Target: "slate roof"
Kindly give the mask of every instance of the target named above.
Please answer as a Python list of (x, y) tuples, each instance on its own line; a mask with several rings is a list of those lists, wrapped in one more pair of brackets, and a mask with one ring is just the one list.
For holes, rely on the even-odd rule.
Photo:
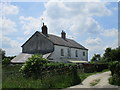
[(58, 36), (54, 35), (48, 34), (48, 36), (46, 36), (40, 32), (38, 32), (47, 38), (51, 41), (52, 41), (53, 44), (58, 45), (65, 46), (73, 48), (77, 48), (85, 50), (89, 50), (83, 46), (75, 41), (71, 39), (66, 38), (66, 40), (65, 40), (62, 38)]

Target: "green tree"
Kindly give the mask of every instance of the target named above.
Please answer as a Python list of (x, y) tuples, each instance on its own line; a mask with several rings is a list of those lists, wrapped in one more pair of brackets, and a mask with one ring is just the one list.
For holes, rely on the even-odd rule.
[(4, 59), (5, 57), (5, 51), (1, 49), (0, 50), (0, 55), (1, 59)]
[(120, 61), (120, 47), (117, 48), (112, 50), (111, 53), (111, 60), (114, 61)]
[(91, 60), (93, 62), (98, 62), (102, 59), (101, 58), (100, 54), (94, 54), (94, 55)]
[(112, 49), (110, 48), (106, 48), (105, 53), (103, 55), (102, 60), (105, 62), (110, 62), (111, 60), (111, 53)]
[(106, 62), (116, 61), (120, 61), (120, 47), (119, 47), (115, 49), (107, 48), (106, 47), (105, 53), (103, 55), (102, 60)]

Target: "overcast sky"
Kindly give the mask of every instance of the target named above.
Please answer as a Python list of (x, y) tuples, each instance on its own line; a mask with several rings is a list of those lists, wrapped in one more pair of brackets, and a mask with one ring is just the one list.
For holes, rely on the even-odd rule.
[(67, 34), (67, 38), (73, 39), (84, 46), (89, 49), (89, 59), (96, 53), (102, 55), (105, 49), (105, 48), (109, 47), (116, 48), (118, 45), (118, 3), (116, 2), (53, 2), (49, 1), (47, 2), (23, 2), (1, 3), (0, 10), (2, 14), (2, 18), (0, 18), (0, 28), (2, 28), (2, 33), (0, 38), (2, 41), (2, 47), (6, 52), (7, 55), (17, 55), (22, 52), (21, 51), (21, 46), (31, 35), (35, 33), (35, 31), (41, 31), (42, 21), (42, 17), (44, 22), (47, 25), (49, 34), (52, 34), (60, 36), (61, 31), (64, 30)]

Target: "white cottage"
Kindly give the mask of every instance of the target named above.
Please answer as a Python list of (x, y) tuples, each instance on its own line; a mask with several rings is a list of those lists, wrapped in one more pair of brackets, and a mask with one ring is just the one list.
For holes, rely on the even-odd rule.
[(83, 46), (75, 41), (71, 39), (66, 38), (66, 34), (63, 30), (61, 33), (61, 37), (55, 35), (49, 34), (48, 35), (48, 30), (47, 26), (43, 24), (42, 28), (42, 32), (37, 31), (21, 46), (22, 48), (22, 53), (20, 54), (11, 61), (14, 63), (24, 63), (27, 59), (27, 58), (31, 57), (32, 53), (33, 54), (39, 53), (42, 54), (44, 58), (46, 58), (51, 61), (60, 62), (64, 62), (81, 61), (88, 61), (88, 49)]

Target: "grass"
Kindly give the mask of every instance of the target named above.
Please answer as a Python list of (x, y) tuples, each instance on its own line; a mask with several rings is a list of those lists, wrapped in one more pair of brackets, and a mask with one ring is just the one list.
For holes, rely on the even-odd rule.
[(74, 85), (74, 80), (72, 75), (71, 74), (69, 75), (70, 74), (66, 75), (68, 74), (64, 75), (65, 74), (61, 75), (55, 75), (51, 76), (49, 75), (44, 78), (40, 79), (28, 78), (22, 77), (24, 76), (20, 73), (18, 73), (19, 69), (20, 69), (21, 65), (16, 65), (18, 66), (7, 66), (3, 67), (3, 71), (2, 76), (3, 74), (2, 83), (2, 87), (5, 88), (62, 88), (71, 87), (69, 86)]
[[(2, 83), (2, 87), (5, 88), (66, 88), (71, 86), (74, 85), (73, 82), (74, 81), (70, 78), (73, 78), (69, 75), (57, 75), (49, 76), (49, 75), (44, 78), (41, 80), (42, 79), (38, 79), (28, 78), (30, 79), (23, 77), (23, 75), (19, 73), (18, 74), (19, 68), (20, 70), (21, 65), (17, 65), (13, 66), (3, 66), (2, 70), (3, 70), (2, 76), (3, 74)], [(86, 78), (91, 75), (98, 73), (96, 72), (94, 73), (78, 73), (78, 75), (81, 80), (81, 82)], [(107, 71), (105, 70), (106, 71), (101, 71), (103, 72)], [(101, 73), (100, 71), (99, 73)]]
[(94, 86), (98, 84), (100, 81), (100, 79), (97, 79), (93, 80), (91, 83), (90, 81), (90, 86)]

